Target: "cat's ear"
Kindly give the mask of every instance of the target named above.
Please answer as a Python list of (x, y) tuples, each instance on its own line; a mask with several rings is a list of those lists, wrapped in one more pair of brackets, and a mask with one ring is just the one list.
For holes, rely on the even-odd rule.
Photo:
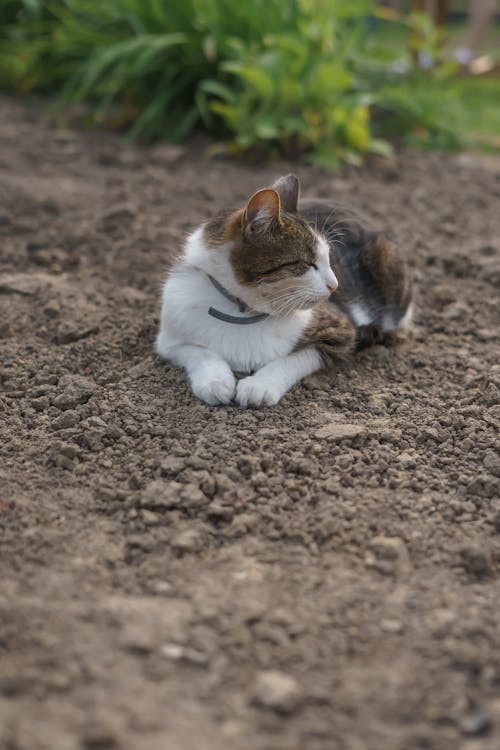
[(292, 213), (296, 213), (298, 208), (299, 186), (299, 180), (295, 175), (289, 174), (278, 179), (272, 186), (279, 194), (283, 208), (288, 212)]
[(252, 195), (246, 207), (244, 214), (244, 224), (253, 226), (260, 229), (268, 228), (271, 223), (280, 222), (280, 197), (276, 190), (272, 189), (264, 189), (258, 191)]

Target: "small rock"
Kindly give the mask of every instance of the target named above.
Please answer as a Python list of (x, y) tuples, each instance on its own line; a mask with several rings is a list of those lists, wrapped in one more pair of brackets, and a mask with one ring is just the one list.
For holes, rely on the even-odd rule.
[(57, 448), (57, 452), (62, 455), (70, 459), (75, 458), (79, 454), (80, 450), (78, 446), (73, 444), (67, 443), (61, 443)]
[(347, 439), (351, 439), (359, 436), (365, 434), (365, 428), (363, 425), (340, 423), (332, 422), (320, 428), (314, 433), (314, 437), (318, 439), (326, 439), (335, 442), (340, 442)]
[(408, 557), (408, 553), (405, 545), (402, 539), (394, 537), (377, 536), (371, 540), (370, 547), (371, 549), (379, 559), (395, 560), (404, 557)]
[(98, 726), (87, 726), (82, 739), (82, 746), (83, 750), (115, 750), (120, 746), (117, 738), (113, 732), (104, 727)]
[(35, 375), (34, 380), (35, 385), (55, 385), (58, 381), (58, 376), (53, 373), (49, 373), (41, 371)]
[(45, 305), (43, 309), (44, 313), (50, 318), (56, 318), (60, 315), (61, 311), (61, 307), (60, 303), (57, 299), (53, 299), (48, 301)]
[(195, 484), (183, 484), (173, 481), (155, 480), (146, 486), (141, 499), (141, 506), (154, 509), (193, 508), (197, 508), (205, 505), (209, 502), (203, 492)]
[(50, 406), (50, 400), (45, 396), (35, 399), (31, 400), (31, 406), (38, 412), (42, 412)]
[(72, 409), (76, 406), (86, 403), (96, 390), (96, 384), (86, 378), (78, 376), (65, 376), (59, 381), (59, 385), (64, 388), (63, 392), (54, 399), (53, 404), (55, 407), (63, 411), (68, 409)]
[(127, 201), (127, 203), (117, 204), (109, 208), (101, 213), (98, 220), (103, 223), (119, 223), (133, 219), (137, 212), (137, 207)]
[(209, 517), (215, 520), (230, 521), (234, 516), (234, 509), (232, 506), (220, 504), (222, 503), (215, 501), (208, 504), (207, 510)]
[(171, 546), (175, 553), (179, 555), (196, 552), (203, 547), (204, 537), (200, 531), (196, 529), (186, 529), (182, 531), (175, 537), (171, 541)]
[(181, 472), (186, 466), (185, 459), (175, 456), (168, 456), (161, 460), (159, 468), (162, 476), (174, 476)]
[(179, 160), (183, 156), (186, 154), (186, 148), (175, 144), (161, 144), (153, 148), (151, 154), (155, 164), (171, 165)]
[(10, 337), (12, 334), (12, 329), (8, 321), (3, 320), (5, 321), (0, 321), (0, 339), (4, 339)]
[(483, 464), (487, 470), (496, 476), (500, 478), (500, 455), (492, 451), (487, 451), (483, 459)]
[(73, 410), (67, 410), (62, 414), (54, 419), (51, 423), (51, 427), (53, 430), (57, 430), (70, 428), (76, 426), (80, 420), (80, 416), (77, 411)]
[(147, 526), (153, 526), (158, 524), (161, 520), (160, 514), (150, 511), (144, 508), (141, 512), (141, 517), (144, 522)]
[(186, 484), (181, 491), (182, 503), (183, 507), (191, 508), (191, 509), (205, 506), (207, 503), (207, 499), (204, 493), (194, 484)]
[(478, 545), (471, 545), (461, 550), (461, 556), (466, 572), (473, 576), (479, 577), (483, 577), (487, 575), (491, 572), (492, 564), (491, 556), (489, 551)]
[(59, 468), (70, 469), (74, 467), (75, 460), (80, 452), (79, 446), (68, 443), (56, 443), (53, 447), (51, 451), (49, 460)]
[(167, 659), (175, 661), (181, 660), (195, 664), (204, 665), (208, 662), (207, 656), (202, 652), (192, 648), (187, 647), (174, 643), (168, 643), (161, 647), (161, 654)]
[(65, 344), (77, 341), (87, 337), (99, 331), (99, 324), (81, 320), (64, 320), (58, 326), (55, 337), (55, 342), (58, 344)]
[(198, 483), (200, 488), (205, 495), (209, 498), (213, 498), (217, 490), (217, 484), (215, 478), (207, 471), (203, 471), (198, 473)]
[(439, 437), (439, 433), (437, 429), (433, 427), (429, 426), (424, 426), (422, 429), (421, 433), (424, 438), (428, 440), (431, 440), (438, 441)]
[(386, 618), (381, 620), (380, 625), (381, 629), (386, 632), (389, 633), (397, 634), (402, 632), (404, 628), (403, 624), (400, 620)]
[(290, 714), (297, 710), (303, 701), (303, 694), (300, 686), (295, 678), (283, 672), (275, 670), (270, 670), (258, 674), (252, 694), (252, 702), (259, 706), (271, 709), (279, 713), (286, 714)]
[(173, 660), (177, 660), (181, 659), (185, 651), (185, 647), (181, 645), (173, 643), (162, 645), (161, 652), (165, 658)]
[(259, 462), (257, 457), (253, 456), (241, 456), (237, 462), (238, 468), (241, 473), (245, 478), (249, 478), (254, 472), (258, 467)]
[(148, 508), (159, 509), (170, 509), (180, 507), (182, 503), (181, 492), (184, 486), (177, 482), (166, 482), (162, 480), (155, 480), (148, 484), (142, 495), (141, 502), (141, 506)]
[(412, 469), (416, 468), (416, 461), (414, 457), (404, 451), (403, 453), (399, 454), (398, 459), (397, 457), (398, 462), (403, 468), (408, 469)]
[(491, 718), (487, 712), (479, 711), (464, 717), (460, 723), (460, 728), (463, 735), (473, 737), (485, 736), (490, 732), (492, 724)]
[(493, 527), (496, 533), (500, 533), (500, 511), (497, 511), (494, 515), (492, 519), (492, 521)]
[(370, 543), (370, 549), (373, 557), (367, 556), (367, 565), (374, 567), (384, 574), (405, 573), (411, 570), (411, 561), (405, 544), (402, 538), (379, 536), (372, 539)]
[(4, 274), (0, 283), (0, 294), (18, 294), (24, 296), (31, 296), (36, 294), (42, 290), (53, 285), (54, 279), (49, 273), (20, 273)]

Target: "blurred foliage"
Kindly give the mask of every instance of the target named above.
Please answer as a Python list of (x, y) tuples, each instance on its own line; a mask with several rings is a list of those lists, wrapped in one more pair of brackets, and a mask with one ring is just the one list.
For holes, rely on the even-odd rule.
[[(343, 160), (358, 163), (365, 152), (389, 153), (388, 139), (421, 142), (428, 146), (455, 147), (461, 137), (451, 110), (456, 105), (450, 85), (451, 70), (439, 60), (440, 41), (425, 17), (409, 16), (393, 21), (377, 21), (374, 0), (221, 0), (0, 0), (0, 87), (26, 92), (54, 93), (61, 104), (86, 103), (94, 121), (129, 129), (133, 136), (181, 141), (197, 127), (204, 126), (232, 152), (256, 150), (267, 156), (279, 153), (291, 156), (306, 154), (312, 161), (332, 166)], [(408, 53), (398, 59), (372, 55), (369, 42), (375, 23), (399, 23), (433, 61), (429, 71), (413, 66)]]

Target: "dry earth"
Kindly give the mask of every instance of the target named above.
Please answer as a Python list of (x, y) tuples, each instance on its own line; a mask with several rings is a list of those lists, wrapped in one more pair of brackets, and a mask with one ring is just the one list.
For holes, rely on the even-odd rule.
[(276, 407), (259, 410), (207, 407), (191, 397), (183, 373), (161, 363), (152, 353), (163, 272), (187, 231), (221, 206), (240, 201), (291, 165), (252, 166), (205, 158), (199, 148), (136, 148), (113, 135), (56, 130), (36, 109), (4, 99), (0, 101), (0, 327), (1, 331), (0, 670), (0, 748), (12, 750), (497, 750), (500, 745), (500, 528), (499, 391), (500, 173), (493, 157), (406, 154), (394, 162), (336, 174), (300, 166), (303, 193), (348, 201), (392, 230), (413, 268), (418, 303), (414, 336), (396, 348), (374, 347), (337, 371), (308, 378)]

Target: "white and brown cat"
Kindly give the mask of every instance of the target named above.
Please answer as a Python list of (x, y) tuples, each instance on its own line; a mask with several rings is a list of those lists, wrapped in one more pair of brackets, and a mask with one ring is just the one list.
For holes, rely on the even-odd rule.
[[(272, 187), (256, 191), (243, 208), (223, 211), (194, 231), (187, 239), (182, 257), (175, 263), (164, 285), (160, 329), (155, 346), (160, 356), (187, 371), (193, 393), (208, 405), (225, 404), (235, 400), (241, 407), (275, 405), (294, 384), (324, 366), (350, 355), (356, 348), (378, 340), (404, 326), (410, 316), (411, 294), (408, 271), (395, 246), (379, 233), (366, 228), (353, 212), (337, 204), (311, 200), (298, 203), (299, 183), (293, 174), (280, 178)], [(237, 381), (234, 372), (248, 374)]]

